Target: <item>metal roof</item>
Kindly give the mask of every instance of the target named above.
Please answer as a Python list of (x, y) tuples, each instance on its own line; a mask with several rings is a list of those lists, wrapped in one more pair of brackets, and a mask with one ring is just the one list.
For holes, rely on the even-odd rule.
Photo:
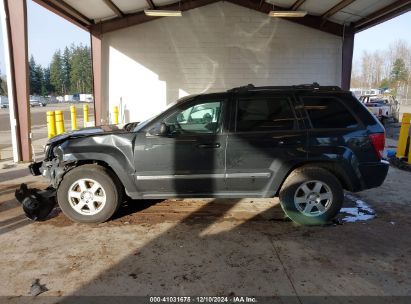
[[(308, 16), (301, 18), (288, 18), (288, 20), (299, 23), (335, 34), (342, 35), (342, 27), (349, 26), (355, 33), (411, 10), (411, 0), (264, 0), (225, 0), (229, 2), (265, 13), (274, 8), (278, 10), (304, 10), (308, 12)], [(80, 26), (96, 32), (107, 32), (159, 18), (144, 16), (144, 9), (176, 9), (187, 10), (220, 1), (221, 0), (182, 0), (177, 2), (173, 0), (89, 0), (85, 1), (77, 0), (33, 0), (37, 3), (58, 14)]]

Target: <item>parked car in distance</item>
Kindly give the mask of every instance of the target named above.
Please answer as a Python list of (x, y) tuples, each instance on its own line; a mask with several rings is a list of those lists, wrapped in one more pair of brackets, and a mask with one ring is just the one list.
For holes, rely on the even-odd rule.
[(37, 106), (41, 107), (45, 107), (47, 104), (44, 102), (42, 102), (38, 100), (32, 100), (31, 98), (30, 103), (30, 107), (37, 107)]
[(380, 186), (386, 178), (389, 164), (382, 159), (385, 137), (383, 125), (348, 91), (344, 91), (337, 87), (326, 87), (313, 84), (281, 87), (255, 87), (251, 85), (232, 89), (226, 92), (188, 96), (181, 99), (162, 113), (144, 122), (89, 128), (56, 136), (47, 143), (44, 161), (30, 164), (30, 170), (35, 175), (42, 175), (50, 179), (51, 184), (57, 191), (58, 204), (66, 216), (77, 222), (94, 223), (106, 221), (114, 214), (125, 197), (136, 199), (157, 199), (193, 197), (237, 198), (250, 197), (279, 197), (283, 210), (295, 222), (308, 225), (323, 224), (337, 215), (343, 203), (343, 189), (354, 192)]
[(388, 120), (392, 119), (397, 123), (399, 116), (399, 109), (398, 102), (394, 98), (390, 97), (381, 96), (375, 95), (362, 95), (359, 99), (367, 108), (367, 109), (377, 117), (384, 126)]
[(9, 103), (8, 98), (9, 97), (0, 95), (0, 108), (7, 108), (9, 107)]

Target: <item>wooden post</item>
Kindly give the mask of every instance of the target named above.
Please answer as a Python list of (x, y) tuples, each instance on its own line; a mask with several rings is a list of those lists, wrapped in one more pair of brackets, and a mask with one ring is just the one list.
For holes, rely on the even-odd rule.
[(8, 77), (8, 89), (10, 113), (10, 120), (12, 137), (13, 153), (13, 158), (15, 162), (20, 161), (32, 161), (32, 151), (30, 134), (31, 130), (31, 125), (29, 105), (28, 55), (27, 42), (27, 23), (26, 0), (1, 0), (0, 8), (2, 19), (3, 39), (4, 39), (6, 66)]

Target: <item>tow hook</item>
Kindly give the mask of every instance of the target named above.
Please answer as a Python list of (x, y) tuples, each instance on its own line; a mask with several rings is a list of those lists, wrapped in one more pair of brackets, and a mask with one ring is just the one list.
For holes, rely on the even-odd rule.
[(18, 201), (22, 204), (22, 207), (27, 217), (35, 221), (41, 221), (46, 219), (56, 205), (56, 191), (53, 187), (49, 187), (44, 190), (33, 188), (29, 189), (24, 182), (15, 192), (15, 196)]

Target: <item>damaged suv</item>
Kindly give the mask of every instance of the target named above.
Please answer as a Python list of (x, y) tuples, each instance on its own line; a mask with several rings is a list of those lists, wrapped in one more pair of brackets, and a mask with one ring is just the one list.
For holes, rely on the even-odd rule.
[(44, 161), (29, 165), (33, 175), (42, 175), (50, 179), (52, 187), (57, 190), (57, 201), (64, 214), (74, 221), (88, 223), (98, 223), (109, 219), (126, 197), (133, 199), (158, 199), (178, 197), (217, 197), (230, 198), (279, 196), (282, 208), (291, 219), (302, 224), (312, 225), (325, 223), (336, 216), (343, 204), (343, 189), (354, 192), (380, 186), (387, 175), (388, 163), (382, 159), (385, 138), (383, 126), (352, 94), (337, 87), (325, 87), (315, 84), (283, 87), (255, 87), (250, 85), (233, 89), (226, 92), (189, 96), (182, 99), (162, 113), (142, 123), (133, 123), (122, 126), (103, 126), (83, 129), (54, 137), (47, 143)]

